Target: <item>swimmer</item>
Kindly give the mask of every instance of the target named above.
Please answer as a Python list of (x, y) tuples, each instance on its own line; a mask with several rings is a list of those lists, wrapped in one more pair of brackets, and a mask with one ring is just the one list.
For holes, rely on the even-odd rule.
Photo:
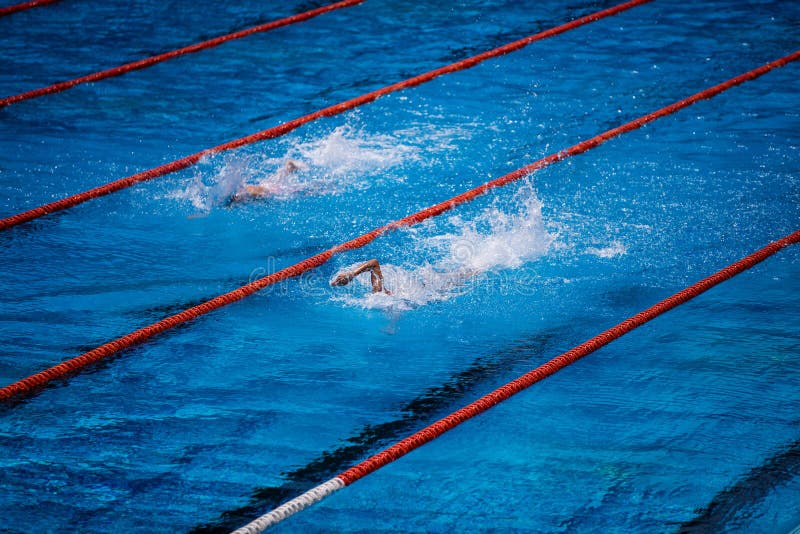
[(392, 294), (384, 288), (383, 281), (383, 277), (378, 259), (372, 259), (362, 264), (351, 271), (340, 273), (330, 282), (331, 286), (344, 286), (350, 283), (357, 276), (364, 272), (369, 271), (370, 273), (372, 288), (372, 293), (379, 293)]
[[(422, 274), (421, 279), (413, 282), (418, 288), (424, 288), (439, 293), (447, 293), (464, 284), (470, 279), (482, 272), (476, 269), (462, 267), (456, 271), (444, 272), (428, 268), (417, 271), (418, 274)], [(360, 265), (354, 269), (337, 274), (330, 283), (331, 286), (345, 286), (362, 273), (369, 271), (371, 279), (372, 293), (383, 293), (392, 296), (392, 292), (384, 288), (384, 277), (377, 259), (372, 259)], [(405, 287), (400, 293), (407, 294), (409, 288)]]
[[(230, 197), (229, 203), (234, 203), (243, 202), (248, 200), (269, 198), (270, 197), (282, 193), (280, 186), (276, 184), (268, 184), (264, 185), (258, 184), (243, 184), (243, 186)], [(277, 172), (275, 176), (278, 180), (282, 180), (290, 176), (303, 168), (302, 164), (293, 160), (287, 160), (282, 168)]]

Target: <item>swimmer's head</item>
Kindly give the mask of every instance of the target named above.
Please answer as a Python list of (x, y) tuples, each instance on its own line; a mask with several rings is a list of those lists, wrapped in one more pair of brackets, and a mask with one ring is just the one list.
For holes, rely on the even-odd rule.
[(330, 280), (330, 284), (332, 287), (339, 286), (344, 286), (348, 284), (353, 278), (352, 274), (348, 272), (342, 272), (337, 274)]
[(300, 171), (306, 170), (307, 166), (303, 163), (292, 159), (287, 159), (284, 165), (283, 171), (290, 174)]

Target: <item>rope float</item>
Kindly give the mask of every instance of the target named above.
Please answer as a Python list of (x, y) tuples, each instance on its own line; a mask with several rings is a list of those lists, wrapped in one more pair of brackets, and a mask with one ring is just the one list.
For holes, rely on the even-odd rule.
[(371, 102), (388, 94), (425, 83), (439, 76), (473, 67), (484, 61), (518, 50), (534, 42), (557, 35), (584, 25), (619, 13), (652, 0), (632, 0), (611, 8), (588, 15), (567, 23), (474, 56), (405, 80), (323, 109), (271, 128), (204, 150), (174, 161), (32, 209), (0, 220), (0, 230), (4, 230), (58, 211), (64, 210), (95, 198), (101, 197), (136, 184), (179, 171), (195, 164), (204, 156), (227, 151), (268, 139), (280, 137), (305, 124), (324, 117), (331, 117)]
[(76, 372), (91, 364), (144, 341), (153, 336), (208, 313), (216, 309), (242, 299), (270, 285), (300, 275), (325, 263), (338, 253), (362, 247), (389, 231), (416, 224), (477, 198), (493, 188), (503, 186), (529, 175), (536, 171), (573, 156), (579, 155), (600, 145), (613, 138), (641, 127), (648, 123), (687, 107), (701, 100), (710, 98), (746, 81), (755, 79), (776, 68), (782, 67), (790, 62), (800, 59), (800, 50), (745, 73), (665, 107), (534, 162), (517, 170), (476, 187), (450, 199), (383, 226), (277, 272), (263, 277), (222, 295), (159, 321), (62, 363), (16, 382), (0, 389), (0, 400), (7, 400), (22, 395), (30, 394), (52, 381)]
[(308, 20), (325, 13), (363, 3), (366, 0), (346, 0), (263, 24), (214, 38), (167, 52), (76, 78), (0, 99), (0, 108), (16, 103), (51, 94), (62, 92), (80, 84), (98, 81), (122, 75), (132, 71), (143, 69), (162, 62), (181, 56), (215, 47), (230, 41), (242, 38), (257, 33), (261, 33)]
[(234, 532), (234, 534), (257, 534), (319, 501), (433, 440), (464, 422), (480, 414), (555, 373), (670, 310), (686, 302), (763, 261), (788, 246), (800, 242), (800, 229), (793, 233), (728, 266), (712, 275), (690, 286), (551, 360), (412, 435), (345, 471), (336, 477), (291, 500)]
[(18, 4), (1, 8), (0, 9), (0, 17), (37, 7), (43, 6), (58, 2), (60, 0), (33, 0), (28, 2)]

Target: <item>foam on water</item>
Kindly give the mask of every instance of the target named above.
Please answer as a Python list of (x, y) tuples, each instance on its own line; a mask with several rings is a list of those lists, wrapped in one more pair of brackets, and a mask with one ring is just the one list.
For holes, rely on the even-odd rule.
[(607, 259), (621, 256), (627, 253), (627, 248), (624, 244), (617, 240), (604, 247), (590, 247), (586, 249), (586, 253)]
[[(370, 276), (362, 273), (348, 288), (334, 288), (333, 299), (352, 306), (390, 310), (407, 310), (433, 302), (446, 300), (465, 293), (487, 273), (516, 268), (547, 253), (555, 242), (557, 235), (548, 230), (542, 216), (542, 204), (531, 185), (525, 185), (517, 193), (509, 206), (504, 206), (497, 200), (473, 219), (466, 220), (460, 216), (452, 216), (442, 223), (429, 225), (421, 230), (412, 228), (405, 230), (410, 239), (400, 252), (406, 257), (425, 258), (415, 265), (408, 263), (397, 265), (389, 263), (381, 264), (385, 287), (390, 293), (371, 293)], [(360, 262), (341, 268), (338, 274), (354, 269)], [(437, 235), (427, 235), (432, 226)], [(443, 233), (441, 226), (447, 227)]]
[[(281, 140), (278, 157), (262, 153), (243, 153), (239, 151), (206, 159), (197, 166), (193, 181), (186, 187), (171, 193), (168, 197), (189, 202), (197, 210), (207, 212), (215, 207), (227, 204), (233, 195), (244, 190), (246, 185), (260, 186), (270, 198), (284, 200), (303, 195), (331, 195), (368, 186), (370, 175), (417, 158), (418, 149), (403, 142), (395, 136), (383, 134), (369, 134), (348, 124), (336, 128), (324, 137), (308, 140)], [(287, 172), (285, 166), (291, 160), (297, 167), (296, 172)]]

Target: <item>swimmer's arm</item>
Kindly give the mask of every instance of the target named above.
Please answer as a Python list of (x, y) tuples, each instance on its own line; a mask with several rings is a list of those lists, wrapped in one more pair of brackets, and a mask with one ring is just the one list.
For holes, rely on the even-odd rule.
[(366, 271), (370, 271), (372, 287), (374, 293), (383, 292), (385, 291), (383, 284), (383, 277), (378, 260), (373, 259), (364, 263), (355, 269), (349, 272), (342, 273), (335, 278), (330, 284), (334, 286), (341, 286), (346, 285), (356, 277)]
[(388, 293), (388, 291), (385, 291), (383, 284), (383, 276), (380, 267), (379, 263), (375, 260), (371, 260), (374, 264), (371, 269), (371, 282), (373, 290), (373, 293), (377, 293), (384, 292)]
[(340, 273), (330, 284), (334, 286), (345, 286), (360, 274), (366, 271), (371, 271), (377, 267), (379, 271), (379, 263), (375, 258), (362, 264), (351, 271)]

